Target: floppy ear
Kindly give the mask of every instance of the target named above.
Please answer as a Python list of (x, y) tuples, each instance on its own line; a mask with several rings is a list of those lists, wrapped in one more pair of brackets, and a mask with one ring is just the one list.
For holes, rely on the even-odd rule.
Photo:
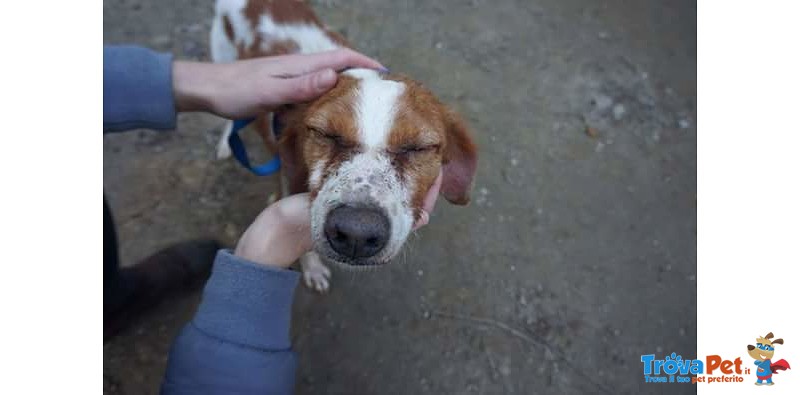
[(470, 199), (469, 194), (472, 188), (477, 165), (477, 155), (476, 148), (463, 121), (454, 112), (449, 112), (446, 116), (446, 141), (444, 146), (442, 171), (443, 175), (441, 192), (447, 200), (454, 204), (465, 205), (469, 203)]
[(302, 121), (302, 116), (306, 106), (296, 105), (288, 105), (280, 108), (272, 114), (277, 120), (273, 123), (280, 128), (280, 137), (278, 141), (278, 150), (281, 162), (281, 174), (286, 179), (290, 195), (308, 191), (308, 169), (303, 158), (303, 142), (306, 131)]
[(783, 339), (781, 338), (779, 338), (772, 341), (773, 344), (779, 344), (783, 345), (784, 343)]
[(773, 333), (771, 332), (769, 332), (765, 337), (765, 339), (770, 339), (774, 337)]

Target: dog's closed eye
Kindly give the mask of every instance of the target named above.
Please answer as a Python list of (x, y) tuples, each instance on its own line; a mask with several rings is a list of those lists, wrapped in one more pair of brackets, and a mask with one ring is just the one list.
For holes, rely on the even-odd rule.
[(341, 148), (351, 148), (355, 145), (348, 141), (338, 134), (333, 132), (313, 127), (309, 127), (309, 130), (315, 135), (327, 141), (332, 143)]
[(437, 145), (418, 145), (408, 144), (389, 151), (391, 154), (398, 155), (408, 155), (422, 153), (431, 152), (437, 150), (439, 146)]

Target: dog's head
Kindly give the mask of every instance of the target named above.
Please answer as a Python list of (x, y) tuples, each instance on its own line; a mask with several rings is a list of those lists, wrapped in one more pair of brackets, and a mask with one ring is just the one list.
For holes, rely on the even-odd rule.
[(766, 336), (756, 338), (756, 346), (750, 345), (747, 346), (748, 354), (753, 358), (757, 360), (770, 360), (774, 355), (775, 350), (774, 345), (784, 343), (783, 339), (773, 339), (774, 335), (770, 331)]
[(430, 92), (418, 83), (404, 77), (380, 74), (373, 70), (355, 69), (342, 73), (336, 86), (328, 93), (311, 103), (286, 112), (286, 135), (281, 138), (289, 150), (282, 150), (282, 158), (294, 172), (294, 178), (307, 179), (312, 203), (312, 238), (317, 252), (329, 261), (355, 266), (379, 265), (387, 263), (400, 251), (421, 211), (426, 194), (441, 172), (443, 177), (441, 193), (450, 203), (467, 205), (477, 162), (475, 147), (462, 121)]

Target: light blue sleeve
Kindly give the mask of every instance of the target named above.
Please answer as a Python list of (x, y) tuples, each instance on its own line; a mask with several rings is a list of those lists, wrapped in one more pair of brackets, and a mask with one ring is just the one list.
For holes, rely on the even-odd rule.
[(145, 128), (161, 130), (174, 129), (176, 124), (176, 112), (172, 84), (172, 56), (168, 54), (161, 54), (142, 47), (132, 46), (105, 46), (103, 52), (103, 132), (122, 131), (139, 128)]
[(237, 257), (223, 249), (218, 254), (209, 280), (204, 290), (203, 299), (192, 321), (183, 328), (171, 348), (166, 375), (160, 391), (165, 394), (291, 394), (294, 387), (296, 356), (291, 347), (289, 335), (293, 296), (299, 277), (298, 272), (255, 264)]

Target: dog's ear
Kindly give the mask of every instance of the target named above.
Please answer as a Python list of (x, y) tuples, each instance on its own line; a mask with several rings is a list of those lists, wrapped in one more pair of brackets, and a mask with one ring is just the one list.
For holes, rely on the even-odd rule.
[(275, 122), (272, 123), (279, 128), (278, 150), (281, 162), (281, 173), (286, 180), (288, 185), (289, 193), (294, 194), (308, 191), (308, 169), (302, 155), (303, 151), (303, 142), (307, 131), (303, 123), (302, 118), (305, 110), (305, 106), (297, 105), (288, 105), (280, 108), (274, 112)]
[(771, 341), (773, 342), (771, 343), (775, 344), (779, 344), (783, 345), (784, 343), (783, 339), (781, 338), (779, 338)]
[(464, 122), (459, 116), (449, 110), (446, 115), (446, 141), (444, 146), (442, 171), (443, 175), (441, 193), (451, 203), (459, 205), (467, 205), (471, 199), (469, 195), (472, 187), (477, 166), (477, 150)]
[(773, 333), (771, 332), (770, 332), (763, 338), (768, 339), (770, 339), (774, 337)]
[(756, 346), (751, 345), (747, 345), (747, 349), (750, 351), (751, 351), (756, 348), (754, 347)]

